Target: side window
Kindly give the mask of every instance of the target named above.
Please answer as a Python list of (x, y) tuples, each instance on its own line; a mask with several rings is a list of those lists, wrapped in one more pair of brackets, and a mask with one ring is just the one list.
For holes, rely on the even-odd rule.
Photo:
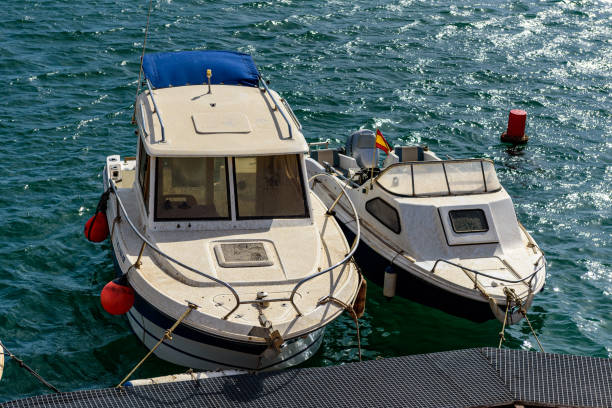
[(145, 209), (148, 214), (149, 195), (149, 191), (150, 163), (150, 159), (143, 146), (142, 142), (141, 140), (139, 144), (138, 161), (138, 179), (141, 190), (143, 194), (143, 200), (145, 205)]
[(471, 209), (467, 210), (455, 210), (449, 211), (449, 215), (452, 227), (455, 233), (463, 233), (486, 232), (490, 229), (489, 228), (484, 211), (480, 209)]
[(375, 198), (365, 203), (366, 210), (380, 222), (394, 232), (399, 234), (401, 230), (401, 227), (399, 219), (399, 215), (396, 209), (389, 204), (383, 200), (379, 198)]

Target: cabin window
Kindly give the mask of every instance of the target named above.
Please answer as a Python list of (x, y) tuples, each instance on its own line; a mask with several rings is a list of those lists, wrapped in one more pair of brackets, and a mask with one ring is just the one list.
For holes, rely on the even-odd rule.
[(143, 198), (145, 209), (148, 215), (149, 194), (150, 164), (150, 159), (147, 153), (141, 140), (139, 144), (138, 161), (138, 179)]
[(279, 155), (277, 156), (239, 157), (234, 158), (234, 167), (236, 206), (238, 218), (299, 218), (308, 216), (307, 203), (303, 181), (299, 155)]
[(383, 200), (379, 198), (375, 198), (367, 202), (365, 206), (367, 211), (380, 222), (394, 232), (399, 234), (401, 230), (401, 227), (399, 219), (399, 215), (396, 209), (389, 204)]
[(183, 158), (157, 158), (155, 216), (155, 220), (193, 220), (216, 219), (229, 219), (230, 215), (228, 195), (227, 170), (227, 160), (223, 158)]
[(488, 225), (484, 211), (480, 209), (471, 209), (467, 210), (455, 210), (449, 211), (449, 215), (454, 232), (459, 233), (464, 233), (485, 232), (489, 230)]

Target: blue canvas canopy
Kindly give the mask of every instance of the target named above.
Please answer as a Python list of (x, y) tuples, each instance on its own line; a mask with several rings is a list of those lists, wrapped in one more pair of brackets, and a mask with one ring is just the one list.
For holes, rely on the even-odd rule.
[(207, 84), (206, 69), (212, 69), (211, 84), (243, 85), (257, 87), (259, 74), (251, 55), (228, 51), (184, 51), (182, 52), (158, 53), (144, 55), (143, 68), (145, 76), (151, 83), (154, 88), (165, 88), (169, 87), (202, 84)]

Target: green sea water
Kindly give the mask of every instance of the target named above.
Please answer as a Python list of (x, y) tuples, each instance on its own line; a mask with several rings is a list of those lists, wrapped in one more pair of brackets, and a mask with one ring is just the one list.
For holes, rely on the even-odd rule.
[[(306, 0), (254, 1), (154, 0), (148, 50), (228, 49), (251, 53), (264, 76), (291, 103), (310, 141), (331, 139), (340, 146), (353, 129), (379, 127), (391, 143), (424, 143), (442, 156), (493, 158), (501, 181), (514, 199), (517, 215), (546, 253), (549, 264), (546, 289), (535, 300), (529, 316), (546, 351), (612, 358), (612, 3), (608, 1), (460, 1)], [(0, 340), (62, 391), (115, 385), (147, 351), (130, 331), (125, 318), (108, 316), (99, 305), (99, 291), (114, 276), (109, 244), (89, 244), (82, 235), (83, 223), (92, 215), (102, 188), (100, 173), (107, 154), (135, 155), (135, 138), (130, 120), (135, 94), (148, 0), (18, 0), (2, 2), (0, 21)], [(493, 321), (478, 325), (402, 299), (384, 300), (380, 289), (370, 284), (366, 314), (360, 323), (364, 358), (370, 359), (470, 347), (497, 346), (500, 323)], [(351, 319), (344, 315), (329, 327), (321, 350), (305, 366), (338, 365), (357, 360), (356, 330)], [(0, 401), (48, 392), (13, 362), (7, 362), (0, 388)], [(530, 144), (516, 149), (498, 142), (511, 107), (527, 110)], [(525, 321), (507, 329), (505, 347), (536, 351), (537, 345)], [(153, 357), (135, 375), (141, 378), (185, 371)]]

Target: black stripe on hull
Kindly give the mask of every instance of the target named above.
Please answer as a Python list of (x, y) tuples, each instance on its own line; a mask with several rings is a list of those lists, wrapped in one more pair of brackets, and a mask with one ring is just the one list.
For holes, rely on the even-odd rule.
[[(177, 335), (196, 342), (218, 347), (233, 351), (255, 355), (260, 355), (268, 346), (264, 343), (261, 344), (241, 342), (226, 338), (217, 336), (198, 330), (183, 323), (181, 323), (174, 331)], [(157, 326), (166, 329), (170, 328), (176, 321), (159, 310), (135, 292), (135, 299), (134, 308), (148, 320)]]
[[(321, 341), (321, 334), (319, 337), (305, 348), (294, 354), (284, 359), (264, 367), (257, 369), (250, 367), (237, 366), (225, 363), (224, 363), (198, 356), (175, 347), (171, 344), (165, 341), (164, 340), (163, 345), (171, 349), (175, 352), (188, 356), (191, 358), (229, 368), (251, 371), (258, 371), (270, 369), (296, 357), (307, 351)], [(141, 324), (131, 311), (128, 313), (133, 321), (141, 328), (146, 335), (158, 341), (159, 339), (157, 338)], [(136, 334), (133, 328), (132, 331)]]
[[(438, 309), (454, 316), (464, 318), (479, 323), (495, 319), (488, 302), (478, 301), (455, 294), (421, 279), (410, 272), (394, 265), (397, 274), (396, 295), (424, 305)], [(362, 238), (355, 255), (355, 259), (365, 275), (369, 280), (382, 287), (384, 283), (384, 269), (391, 263), (369, 246)], [(355, 235), (346, 225), (336, 218), (350, 243), (354, 239)]]

